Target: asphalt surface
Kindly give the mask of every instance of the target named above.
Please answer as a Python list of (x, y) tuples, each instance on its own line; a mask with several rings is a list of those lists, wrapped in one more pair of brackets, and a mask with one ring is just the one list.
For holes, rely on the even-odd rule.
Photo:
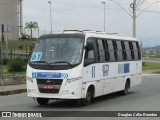
[[(81, 107), (77, 106), (76, 101), (65, 101), (67, 100), (59, 101), (57, 102), (56, 100), (50, 101), (48, 105), (44, 106), (40, 106), (31, 98), (27, 97), (27, 94), (25, 93), (14, 95), (4, 96), (0, 96), (0, 111), (51, 111), (160, 111), (160, 75), (156, 75), (150, 76), (147, 75), (142, 77), (142, 84), (134, 87), (130, 89), (129, 94), (125, 96), (120, 95), (116, 93), (107, 95), (100, 97), (96, 98), (91, 105), (83, 107)], [(67, 119), (71, 120), (71, 118), (63, 118), (63, 119), (67, 120)], [(44, 118), (48, 120), (53, 119), (51, 118)], [(109, 118), (112, 119), (120, 119), (122, 118)], [(58, 120), (62, 118), (53, 118)], [(145, 118), (145, 120), (150, 120), (149, 118)], [(86, 119), (94, 119), (89, 117)], [(133, 118), (129, 118), (127, 119), (133, 120)], [(75, 118), (79, 120), (82, 118)], [(155, 120), (160, 118), (153, 118)], [(142, 120), (142, 117), (138, 119)], [(125, 120), (125, 118), (124, 118), (121, 120)]]
[(160, 63), (160, 60), (143, 60), (143, 62), (149, 62), (156, 63)]

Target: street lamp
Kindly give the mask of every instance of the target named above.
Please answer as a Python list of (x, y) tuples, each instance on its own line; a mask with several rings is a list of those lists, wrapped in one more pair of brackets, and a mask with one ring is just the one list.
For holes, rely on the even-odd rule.
[(137, 8), (136, 4), (136, 0), (133, 0), (133, 3), (130, 4), (130, 6), (133, 10), (133, 15), (132, 15), (124, 8), (117, 2), (113, 0), (108, 0), (114, 2), (124, 10), (128, 15), (132, 17), (133, 21), (133, 37), (136, 38), (136, 18), (140, 15), (152, 5), (155, 3), (156, 3), (160, 1), (156, 1), (152, 3), (138, 14), (137, 16), (136, 14), (136, 10), (137, 12), (136, 8)]
[(102, 2), (102, 3), (104, 6), (104, 33), (105, 31), (105, 2)]
[(52, 12), (51, 7), (51, 3), (52, 5), (51, 1), (48, 1), (48, 2), (50, 5), (50, 18), (51, 30), (51, 34), (52, 32), (52, 15), (51, 10)]

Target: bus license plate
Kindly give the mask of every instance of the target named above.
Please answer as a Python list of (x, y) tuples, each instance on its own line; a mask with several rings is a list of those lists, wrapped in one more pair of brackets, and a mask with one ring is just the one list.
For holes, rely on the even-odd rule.
[(54, 86), (52, 85), (43, 85), (43, 89), (49, 89), (47, 90), (54, 89)]

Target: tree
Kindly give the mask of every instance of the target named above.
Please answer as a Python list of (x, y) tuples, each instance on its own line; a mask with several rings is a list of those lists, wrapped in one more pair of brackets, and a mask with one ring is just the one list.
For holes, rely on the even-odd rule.
[(32, 40), (32, 35), (33, 29), (39, 28), (38, 25), (38, 23), (36, 22), (31, 22), (33, 21), (25, 23), (25, 28), (30, 30), (31, 31), (30, 36)]

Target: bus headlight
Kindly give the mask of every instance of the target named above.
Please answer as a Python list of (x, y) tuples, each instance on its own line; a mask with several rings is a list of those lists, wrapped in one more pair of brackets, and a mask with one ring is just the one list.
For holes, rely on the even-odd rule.
[(33, 78), (26, 76), (26, 80), (27, 80), (33, 83)]
[(69, 84), (73, 82), (81, 80), (81, 77), (77, 78), (67, 79), (66, 84)]

